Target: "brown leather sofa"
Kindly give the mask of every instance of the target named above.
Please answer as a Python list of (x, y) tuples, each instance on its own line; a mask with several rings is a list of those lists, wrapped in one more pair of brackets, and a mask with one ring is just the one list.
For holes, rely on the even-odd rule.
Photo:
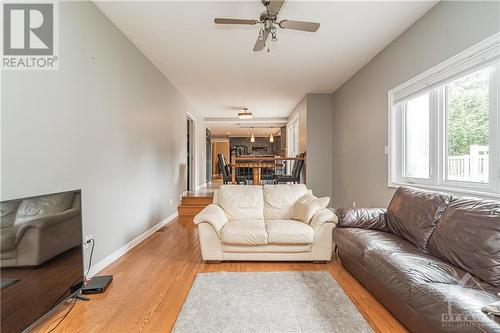
[(349, 271), (412, 332), (500, 332), (500, 317), (486, 314), (480, 310), (484, 305), (500, 300), (500, 206), (500, 202), (456, 198), (448, 194), (422, 191), (410, 188), (401, 187), (395, 193), (387, 209), (370, 208), (338, 209), (339, 222), (334, 232), (334, 242), (338, 248), (338, 254), (344, 267)]

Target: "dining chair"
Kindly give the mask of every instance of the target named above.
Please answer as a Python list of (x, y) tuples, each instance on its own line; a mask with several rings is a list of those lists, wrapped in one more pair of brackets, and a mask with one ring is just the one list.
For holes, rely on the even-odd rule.
[(296, 156), (296, 158), (300, 158), (299, 160), (295, 160), (292, 170), (291, 174), (289, 175), (275, 175), (274, 179), (274, 183), (276, 184), (285, 183), (300, 183), (301, 179), (301, 174), (305, 161), (305, 153), (301, 153), (301, 154)]
[[(225, 159), (223, 154), (218, 154), (219, 167), (221, 171), (223, 178), (223, 184), (227, 184), (231, 182), (231, 169), (229, 164), (226, 164)], [(238, 184), (242, 183), (247, 185), (247, 181), (246, 177), (240, 176), (236, 176), (236, 180)]]

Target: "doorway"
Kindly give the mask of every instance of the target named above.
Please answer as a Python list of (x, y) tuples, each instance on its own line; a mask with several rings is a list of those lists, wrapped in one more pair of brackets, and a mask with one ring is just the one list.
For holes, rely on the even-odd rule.
[(194, 121), (191, 117), (187, 116), (187, 145), (186, 168), (186, 190), (191, 191), (195, 190), (194, 177), (195, 150), (195, 142), (194, 132), (195, 134), (194, 125), (195, 127)]
[(211, 182), (212, 178), (212, 149), (211, 136), (211, 132), (207, 127), (206, 132), (206, 143), (205, 141), (206, 149), (206, 178), (205, 180), (208, 185)]
[(212, 179), (218, 179), (222, 178), (221, 168), (224, 166), (219, 165), (218, 154), (223, 154), (226, 163), (230, 163), (230, 158), (229, 139), (213, 139), (212, 142)]

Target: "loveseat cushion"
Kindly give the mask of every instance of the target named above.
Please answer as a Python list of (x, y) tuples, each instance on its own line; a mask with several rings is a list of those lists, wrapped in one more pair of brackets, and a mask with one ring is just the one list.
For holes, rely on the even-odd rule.
[(452, 198), (452, 196), (448, 194), (434, 192), (424, 191), (406, 187), (400, 187), (395, 193), (387, 209), (386, 218), (387, 227), (390, 232), (407, 240), (412, 243), (424, 252), (428, 251), (427, 247), (429, 239), (436, 225)]
[(67, 210), (72, 206), (74, 194), (72, 193), (62, 193), (58, 194), (48, 195), (40, 197), (22, 200), (17, 211), (16, 216), (15, 224), (21, 223), (48, 215), (56, 214)]
[(306, 224), (299, 221), (291, 220), (269, 220), (265, 222), (268, 235), (268, 244), (312, 244), (314, 236), (314, 232), (312, 227)]
[(225, 224), (221, 231), (221, 238), (222, 242), (228, 244), (251, 245), (267, 245), (268, 236), (265, 224), (263, 220), (231, 220)]
[(364, 257), (366, 252), (379, 250), (390, 251), (415, 251), (416, 247), (409, 242), (399, 237), (389, 233), (380, 231), (355, 228), (335, 228), (333, 234), (333, 240), (336, 245), (349, 255), (361, 265), (364, 265)]
[(218, 191), (217, 198), (219, 206), (223, 209), (229, 221), (230, 220), (242, 220), (246, 219), (253, 220), (263, 220), (263, 209), (264, 205), (263, 196), (263, 191), (261, 186), (239, 185), (221, 185)]
[(432, 254), (457, 266), (496, 287), (500, 287), (500, 202), (486, 201), (481, 201), (470, 199), (453, 199), (444, 213), (432, 235), (429, 244), (429, 250)]
[(265, 185), (263, 189), (264, 199), (264, 216), (266, 220), (290, 219), (295, 205), (298, 200), (305, 195), (311, 193), (304, 184), (282, 184), (278, 185)]
[(12, 201), (8, 201), (1, 203), (0, 204), (0, 219), (1, 229), (10, 228), (14, 225), (15, 217), (16, 219), (16, 214), (20, 201), (18, 200), (14, 200)]

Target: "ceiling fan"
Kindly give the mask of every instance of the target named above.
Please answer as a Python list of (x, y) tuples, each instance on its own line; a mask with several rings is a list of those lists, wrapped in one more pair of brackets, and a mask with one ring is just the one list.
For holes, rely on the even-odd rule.
[(251, 25), (262, 24), (262, 28), (260, 29), (258, 38), (252, 51), (260, 51), (265, 48), (269, 35), (271, 35), (272, 41), (277, 41), (277, 28), (297, 30), (309, 32), (314, 32), (318, 30), (320, 23), (288, 20), (284, 20), (278, 21), (278, 16), (281, 9), (286, 0), (261, 0), (266, 9), (265, 11), (260, 14), (259, 20), (245, 19), (219, 18), (214, 19), (214, 24), (230, 24)]

